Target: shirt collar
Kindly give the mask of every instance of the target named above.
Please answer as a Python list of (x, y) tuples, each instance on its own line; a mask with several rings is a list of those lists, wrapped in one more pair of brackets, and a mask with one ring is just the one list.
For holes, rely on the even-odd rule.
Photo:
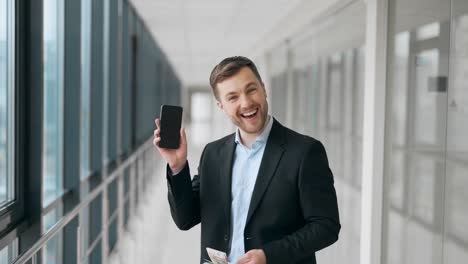
[[(255, 143), (259, 142), (260, 143), (265, 143), (267, 140), (269, 135), (272, 128), (273, 123), (273, 119), (269, 114), (267, 117), (267, 124), (261, 134), (256, 138)], [(240, 144), (240, 129), (238, 128), (236, 129), (235, 138), (235, 143)]]

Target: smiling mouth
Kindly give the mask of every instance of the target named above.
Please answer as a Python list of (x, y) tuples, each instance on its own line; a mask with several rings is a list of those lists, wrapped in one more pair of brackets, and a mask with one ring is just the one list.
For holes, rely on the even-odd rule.
[(242, 118), (248, 119), (252, 119), (253, 118), (257, 115), (258, 111), (258, 108), (252, 111), (241, 114), (240, 114)]

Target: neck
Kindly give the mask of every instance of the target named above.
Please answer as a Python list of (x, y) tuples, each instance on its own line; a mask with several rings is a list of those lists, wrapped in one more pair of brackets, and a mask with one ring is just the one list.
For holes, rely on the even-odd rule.
[(241, 129), (239, 129), (240, 135), (240, 140), (242, 144), (250, 149), (258, 136), (262, 133), (268, 124), (270, 120), (268, 119), (271, 117), (267, 117), (263, 127), (262, 128), (258, 133), (250, 133), (246, 132)]
[(245, 132), (241, 130), (240, 131), (240, 140), (243, 145), (249, 148), (252, 148), (252, 146), (255, 141), (255, 140), (259, 134), (254, 134)]

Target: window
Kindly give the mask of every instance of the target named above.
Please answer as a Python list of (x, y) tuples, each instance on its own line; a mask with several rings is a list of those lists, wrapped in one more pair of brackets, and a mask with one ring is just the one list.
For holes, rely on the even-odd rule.
[(88, 176), (90, 172), (89, 158), (90, 150), (90, 107), (91, 67), (91, 0), (81, 0), (81, 50), (82, 48), (81, 57), (81, 81), (82, 85), (81, 94), (81, 104), (80, 143), (80, 173), (82, 179)]
[(103, 40), (103, 51), (102, 55), (103, 63), (103, 98), (102, 102), (103, 112), (102, 110), (103, 118), (102, 128), (103, 127), (101, 138), (102, 139), (102, 147), (104, 163), (105, 164), (109, 163), (108, 141), (106, 140), (108, 136), (109, 132), (109, 125), (108, 127), (109, 117), (109, 82), (109, 29), (110, 25), (109, 24), (110, 4), (109, 0), (104, 0), (103, 3)]
[(12, 263), (14, 259), (15, 260), (18, 255), (18, 239), (14, 239), (11, 243), (0, 250), (0, 263)]
[[(42, 257), (43, 259), (43, 263), (56, 264), (63, 263), (64, 256), (63, 255), (63, 234), (64, 233), (60, 232), (53, 237), (53, 238), (48, 241), (43, 249)], [(58, 206), (48, 213), (43, 216), (43, 233), (48, 232), (60, 219), (63, 214), (63, 205), (59, 204)]]
[[(382, 245), (382, 263), (443, 263), (442, 258), (445, 241), (452, 244), (449, 238), (443, 238), (445, 216), (448, 211), (446, 206), (445, 186), (450, 187), (451, 183), (446, 176), (449, 165), (446, 161), (446, 151), (448, 114), (447, 109), (447, 81), (449, 73), (449, 51), (451, 44), (450, 28), (451, 2), (439, 0), (428, 2), (416, 0), (391, 0), (389, 4), (388, 63), (386, 98), (389, 111), (385, 126), (386, 147), (385, 167)], [(447, 255), (463, 256), (464, 252), (451, 249)], [(467, 262), (458, 257), (456, 263)], [(417, 17), (408, 14), (418, 12)]]
[(13, 153), (14, 131), (14, 99), (14, 53), (14, 12), (14, 1), (0, 0), (0, 205), (3, 205), (13, 200), (15, 196), (14, 179), (14, 157)]
[(44, 47), (44, 83), (43, 142), (43, 206), (45, 207), (61, 195), (63, 191), (62, 185), (63, 130), (63, 69), (64, 47), (63, 35), (64, 19), (64, 10), (63, 1), (57, 0), (44, 0), (44, 31), (43, 35)]

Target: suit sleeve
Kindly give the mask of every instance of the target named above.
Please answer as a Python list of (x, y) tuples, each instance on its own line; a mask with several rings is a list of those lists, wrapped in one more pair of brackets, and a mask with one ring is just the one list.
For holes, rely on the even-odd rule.
[(328, 161), (324, 147), (319, 141), (315, 141), (309, 148), (302, 159), (299, 172), (298, 185), (300, 203), (306, 224), (302, 228), (291, 234), (279, 240), (273, 241), (266, 244), (262, 247), (267, 259), (267, 264), (286, 263), (294, 263), (311, 256), (317, 251), (322, 249), (332, 244), (338, 240), (338, 235), (341, 227), (340, 225), (336, 193), (335, 190), (333, 176), (328, 164)]
[[(166, 168), (168, 191), (168, 197), (172, 218), (179, 229), (184, 230), (188, 230), (199, 223), (201, 222), (200, 211), (200, 175), (195, 175), (191, 181), (191, 178), (188, 160), (183, 170), (176, 175), (173, 175), (168, 165)], [(205, 151), (205, 149), (201, 155), (200, 164), (201, 168)]]

